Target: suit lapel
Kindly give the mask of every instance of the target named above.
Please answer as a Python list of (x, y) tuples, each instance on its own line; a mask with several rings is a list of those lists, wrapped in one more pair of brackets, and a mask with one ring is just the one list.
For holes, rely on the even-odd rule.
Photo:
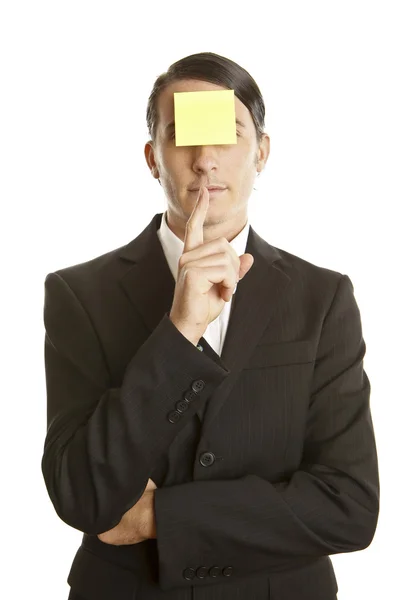
[[(254, 258), (253, 266), (243, 279), (238, 283), (233, 299), (229, 321), (220, 361), (231, 371), (211, 397), (204, 417), (202, 435), (206, 436), (207, 431), (229, 394), (243, 366), (251, 354), (271, 319), (291, 279), (287, 272), (283, 270), (282, 259), (278, 249), (270, 245), (253, 230), (250, 225), (246, 249)], [(118, 255), (123, 259), (133, 263), (120, 280), (122, 286), (125, 292), (151, 333), (166, 313), (170, 311), (174, 297), (175, 281), (170, 270), (157, 234), (163, 213), (157, 213), (140, 235), (122, 248)], [(205, 352), (215, 358), (215, 354), (205, 339), (199, 341), (203, 346)]]

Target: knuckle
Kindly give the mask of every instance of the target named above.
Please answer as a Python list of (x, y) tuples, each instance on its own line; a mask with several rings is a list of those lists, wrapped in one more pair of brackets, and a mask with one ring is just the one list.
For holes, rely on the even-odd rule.
[(189, 282), (193, 281), (196, 275), (196, 268), (192, 266), (187, 266), (183, 268), (183, 270), (184, 278)]

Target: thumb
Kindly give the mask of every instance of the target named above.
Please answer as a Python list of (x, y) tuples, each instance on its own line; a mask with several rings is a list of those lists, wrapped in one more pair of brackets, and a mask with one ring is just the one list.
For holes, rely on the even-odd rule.
[(254, 262), (254, 258), (251, 254), (247, 253), (245, 253), (239, 257), (240, 261), (239, 278), (242, 279), (247, 273), (251, 268)]

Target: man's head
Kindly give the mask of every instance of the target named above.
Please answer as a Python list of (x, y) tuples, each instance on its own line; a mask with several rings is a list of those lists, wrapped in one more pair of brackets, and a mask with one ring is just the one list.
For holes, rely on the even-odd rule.
[[(192, 212), (199, 191), (189, 191), (202, 185), (217, 185), (226, 187), (225, 191), (210, 197), (210, 204), (204, 224), (204, 242), (222, 236), (231, 241), (243, 228), (247, 220), (247, 206), (255, 178), (264, 168), (269, 152), (269, 136), (263, 132), (264, 126), (265, 106), (258, 86), (246, 70), (227, 58), (211, 53), (199, 53), (182, 59), (174, 64), (156, 80), (147, 106), (147, 124), (151, 140), (145, 144), (145, 158), (154, 178), (159, 179), (168, 202), (167, 217), (168, 225), (183, 241), (186, 223)], [(241, 124), (237, 126), (237, 144), (198, 146), (175, 146), (174, 127), (167, 127), (174, 119), (174, 92), (213, 91), (233, 88), (236, 118)]]

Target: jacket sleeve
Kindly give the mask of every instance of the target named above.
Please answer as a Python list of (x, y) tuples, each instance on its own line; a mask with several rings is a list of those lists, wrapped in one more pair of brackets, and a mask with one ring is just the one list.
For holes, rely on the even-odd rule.
[(140, 499), (153, 469), (174, 438), (229, 373), (215, 352), (215, 361), (201, 352), (173, 325), (167, 312), (156, 328), (128, 362), (120, 388), (110, 387), (110, 377), (103, 349), (87, 311), (64, 279), (58, 273), (49, 273), (45, 280), (44, 322), (45, 326), (44, 354), (47, 397), (47, 428), (41, 466), (48, 494), (59, 517), (70, 526), (88, 534), (99, 534), (112, 528), (119, 523), (124, 513)]
[(216, 566), (229, 571), (229, 580), (259, 571), (272, 572), (295, 567), (325, 555), (355, 551), (366, 548), (372, 541), (377, 523), (379, 508), (379, 484), (377, 454), (369, 404), (370, 382), (363, 368), (363, 359), (366, 347), (362, 335), (360, 314), (353, 292), (353, 284), (347, 275), (341, 275), (332, 303), (325, 317), (320, 337), (314, 371), (302, 460), (298, 470), (286, 481), (272, 483), (251, 473), (237, 479), (197, 481), (156, 489), (154, 498), (159, 566), (159, 583), (163, 590), (190, 586), (198, 568), (202, 567), (203, 574), (194, 578), (197, 586), (210, 585), (217, 580), (207, 570)]

